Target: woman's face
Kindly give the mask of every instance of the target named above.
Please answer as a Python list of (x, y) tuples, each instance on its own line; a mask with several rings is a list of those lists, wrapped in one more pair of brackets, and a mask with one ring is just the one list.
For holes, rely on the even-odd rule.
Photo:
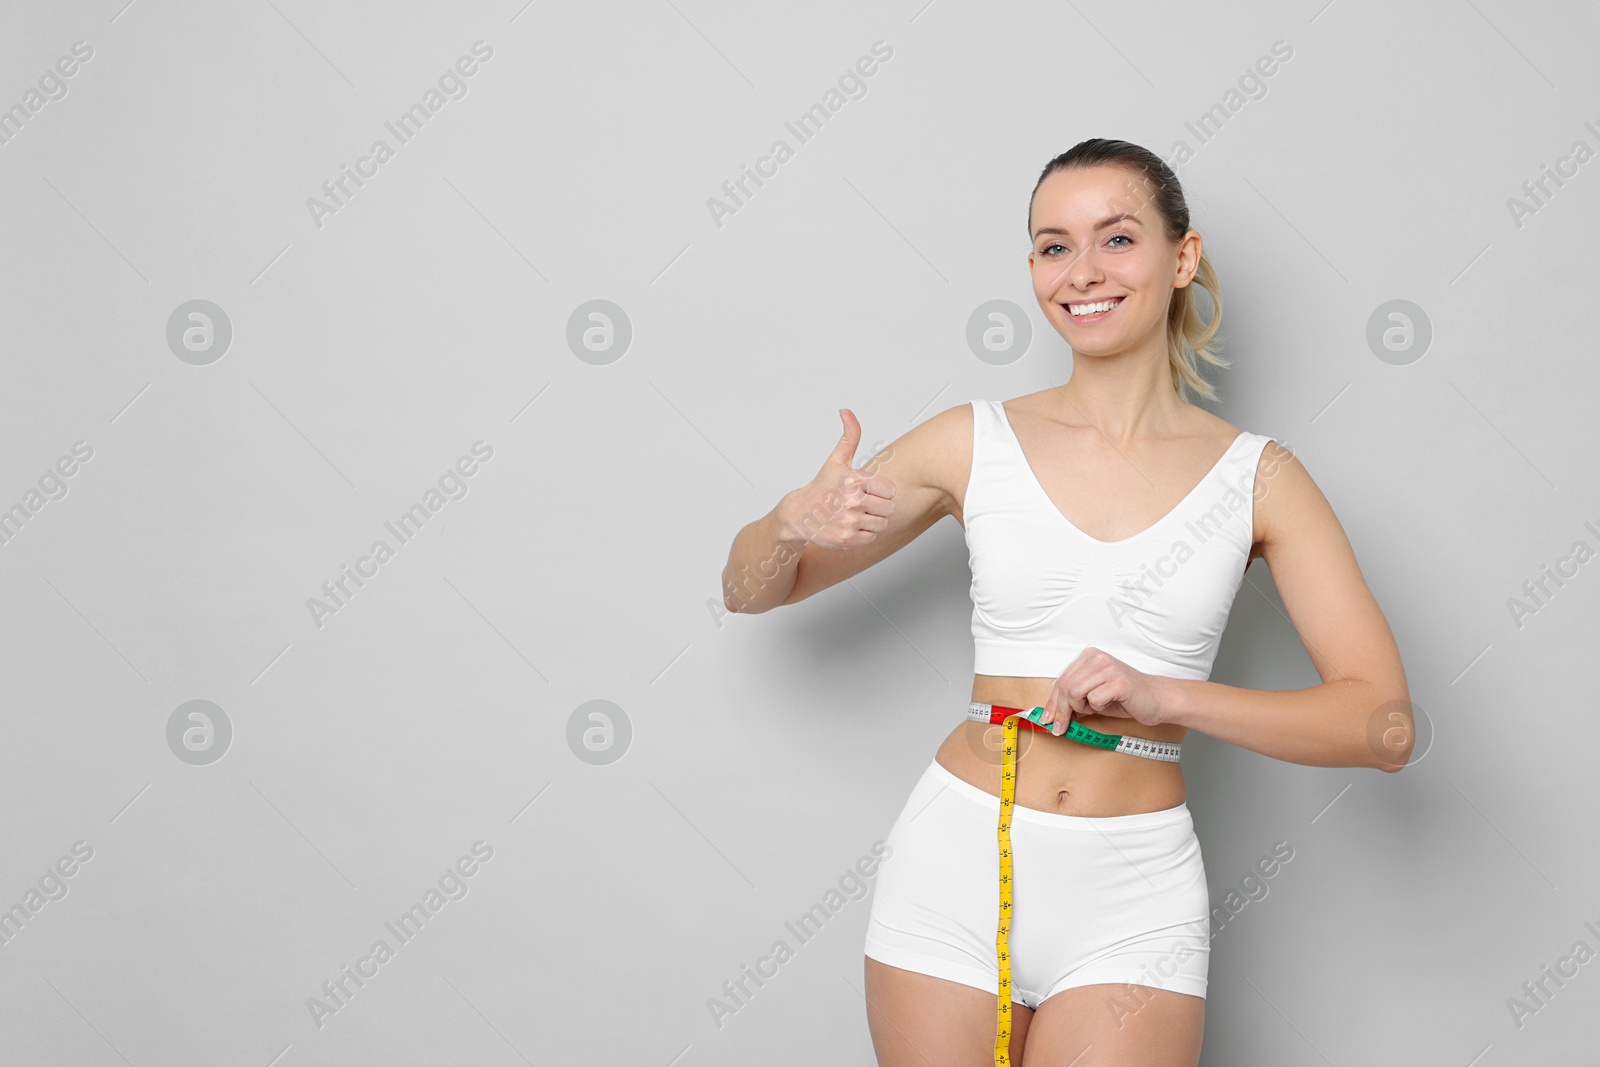
[[(1167, 241), (1162, 220), (1142, 176), (1120, 166), (1105, 165), (1056, 171), (1039, 184), (1031, 210), (1032, 243), (1029, 262), (1036, 299), (1049, 320), (1074, 350), (1090, 354), (1109, 354), (1135, 347), (1154, 337), (1165, 348), (1165, 323), (1173, 289), (1189, 284), (1198, 261), (1201, 238), (1191, 230), (1176, 247)], [(1115, 300), (1114, 308), (1080, 316), (1068, 309)]]

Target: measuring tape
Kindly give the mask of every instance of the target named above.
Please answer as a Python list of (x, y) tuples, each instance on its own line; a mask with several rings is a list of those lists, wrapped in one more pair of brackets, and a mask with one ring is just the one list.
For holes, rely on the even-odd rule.
[[(1010, 1067), (1009, 1042), (1011, 1027), (1011, 973), (1009, 953), (1009, 934), (1013, 904), (1010, 827), (1014, 799), (1019, 731), (1019, 723), (1047, 732), (1051, 729), (1038, 720), (1045, 710), (1040, 706), (1029, 710), (972, 702), (967, 713), (968, 720), (1003, 725), (1001, 788), (998, 829), (999, 859), (999, 918), (996, 939), (997, 966), (999, 974), (997, 1033), (994, 1055), (995, 1067)], [(1104, 733), (1089, 728), (1074, 720), (1062, 735), (1084, 744), (1166, 762), (1180, 762), (1181, 744)]]
[[(1087, 745), (1166, 762), (1180, 762), (1181, 744), (1128, 736), (1102, 733), (1072, 719), (1063, 736)], [(971, 702), (965, 717), (969, 720), (999, 725), (1008, 717), (1025, 714), (1023, 709), (977, 702)], [(1037, 721), (1044, 708), (1036, 707), (1027, 712), (1023, 725), (1050, 733), (1050, 726)]]

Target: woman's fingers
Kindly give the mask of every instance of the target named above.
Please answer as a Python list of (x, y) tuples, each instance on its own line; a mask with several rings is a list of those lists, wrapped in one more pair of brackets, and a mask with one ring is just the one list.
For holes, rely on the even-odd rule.
[(1064, 734), (1071, 720), (1070, 710), (1067, 714), (1058, 716), (1062, 720), (1057, 723), (1058, 714), (1057, 687), (1053, 686), (1043, 706), (1045, 710), (1041, 716), (1042, 723), (1046, 725), (1052, 733), (1057, 736)]

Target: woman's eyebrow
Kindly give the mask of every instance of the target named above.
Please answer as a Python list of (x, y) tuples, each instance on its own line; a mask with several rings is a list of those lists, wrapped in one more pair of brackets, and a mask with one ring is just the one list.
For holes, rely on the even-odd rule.
[[(1094, 227), (1095, 231), (1102, 230), (1125, 220), (1142, 225), (1142, 222), (1132, 213), (1124, 212), (1105, 218)], [(1045, 234), (1054, 234), (1070, 236), (1070, 231), (1064, 228), (1056, 227), (1042, 227), (1034, 233), (1035, 238)]]

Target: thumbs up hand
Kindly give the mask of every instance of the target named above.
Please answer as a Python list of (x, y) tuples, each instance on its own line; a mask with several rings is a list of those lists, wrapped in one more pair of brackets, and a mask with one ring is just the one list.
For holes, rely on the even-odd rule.
[(811, 482), (787, 495), (780, 505), (780, 518), (800, 542), (809, 542), (828, 549), (843, 549), (871, 543), (888, 525), (888, 517), (893, 511), (894, 483), (884, 474), (872, 474), (853, 467), (854, 456), (860, 441), (861, 430), (855, 415), (848, 409), (840, 409), (844, 430), (841, 438)]

